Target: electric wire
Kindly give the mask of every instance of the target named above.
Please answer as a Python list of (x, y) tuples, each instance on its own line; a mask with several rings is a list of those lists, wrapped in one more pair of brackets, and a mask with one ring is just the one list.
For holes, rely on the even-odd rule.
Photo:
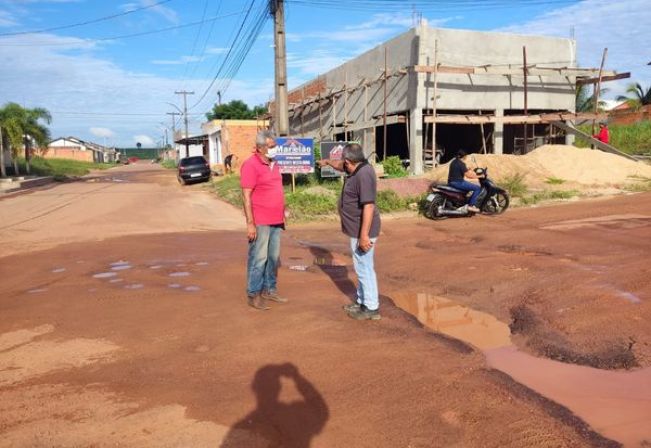
[[(110, 41), (130, 38), (161, 33), (174, 30), (196, 26), (208, 22), (213, 22), (225, 18), (241, 14), (244, 11), (237, 11), (215, 16), (202, 20), (158, 29), (128, 34), (96, 38), (70, 38), (73, 39), (78, 39), (87, 43), (92, 43), (100, 41)], [(69, 46), (75, 44), (72, 42), (44, 42), (40, 43), (36, 42), (24, 43), (6, 43), (0, 39), (0, 46), (13, 46), (20, 47), (43, 46)]]
[(0, 36), (15, 36), (20, 35), (44, 33), (77, 27), (83, 26), (113, 19), (131, 14), (140, 11), (156, 7), (174, 0), (163, 0), (152, 4), (128, 10), (124, 12), (98, 18), (76, 23), (65, 25), (41, 29), (37, 30), (16, 32), (0, 33)]

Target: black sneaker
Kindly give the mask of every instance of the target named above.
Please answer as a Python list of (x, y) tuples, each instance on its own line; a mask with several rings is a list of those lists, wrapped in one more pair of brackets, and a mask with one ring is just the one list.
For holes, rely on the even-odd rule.
[(353, 303), (345, 305), (342, 307), (344, 311), (348, 313), (353, 311), (355, 312), (360, 311), (361, 307), (361, 305), (360, 304), (355, 302), (356, 303)]
[(356, 311), (350, 311), (347, 313), (350, 318), (357, 320), (380, 320), (381, 318), (379, 310), (370, 310), (363, 305)]

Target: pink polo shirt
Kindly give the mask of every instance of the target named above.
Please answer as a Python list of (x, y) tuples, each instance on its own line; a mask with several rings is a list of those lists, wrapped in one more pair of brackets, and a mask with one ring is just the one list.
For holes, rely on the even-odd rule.
[(252, 193), (251, 197), (253, 217), (256, 225), (270, 225), (283, 224), (284, 220), (284, 193), (281, 174), (277, 163), (273, 162), (269, 165), (259, 154), (255, 153), (243, 163), (240, 170), (241, 178), (240, 184), (243, 189), (252, 189)]

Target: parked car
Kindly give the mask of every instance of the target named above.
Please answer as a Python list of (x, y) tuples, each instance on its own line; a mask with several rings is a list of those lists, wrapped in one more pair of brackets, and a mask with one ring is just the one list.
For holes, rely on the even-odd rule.
[(211, 172), (209, 164), (203, 156), (194, 156), (181, 159), (178, 165), (178, 169), (177, 180), (183, 185), (190, 182), (201, 181), (208, 181), (211, 176)]

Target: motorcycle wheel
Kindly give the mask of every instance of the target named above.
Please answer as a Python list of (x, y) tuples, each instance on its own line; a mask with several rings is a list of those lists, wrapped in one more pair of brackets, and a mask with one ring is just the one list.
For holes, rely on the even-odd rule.
[(496, 215), (500, 214), (504, 212), (508, 209), (510, 202), (510, 198), (506, 192), (499, 192), (488, 198), (485, 204), (482, 211), (487, 214)]
[(444, 204), (445, 200), (443, 196), (437, 194), (427, 206), (425, 212), (425, 216), (430, 219), (435, 220), (439, 220), (447, 218), (447, 216), (438, 214), (438, 208)]

